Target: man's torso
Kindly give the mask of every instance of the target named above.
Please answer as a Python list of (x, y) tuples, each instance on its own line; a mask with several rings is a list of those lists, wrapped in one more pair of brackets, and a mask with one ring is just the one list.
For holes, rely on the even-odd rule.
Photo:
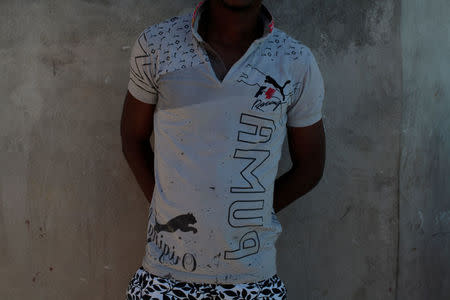
[(281, 231), (281, 225), (273, 211), (273, 185), (277, 172), (288, 119), (288, 111), (300, 94), (303, 85), (302, 80), (310, 54), (309, 49), (280, 30), (271, 28), (264, 36), (252, 43), (243, 56), (236, 61), (222, 80), (216, 76), (201, 38), (197, 31), (198, 21), (191, 14), (174, 18), (147, 28), (138, 41), (147, 47), (147, 59), (140, 72), (142, 77), (151, 76), (158, 94), (154, 119), (155, 149), (155, 187), (148, 220), (146, 253), (142, 265), (151, 273), (161, 276), (170, 276), (178, 280), (209, 283), (232, 283), (253, 282), (268, 278), (276, 273), (276, 254), (275, 243)]

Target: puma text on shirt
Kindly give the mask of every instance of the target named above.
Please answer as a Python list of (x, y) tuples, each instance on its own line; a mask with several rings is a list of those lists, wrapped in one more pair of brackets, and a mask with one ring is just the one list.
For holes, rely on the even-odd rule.
[(275, 243), (282, 229), (273, 209), (274, 183), (287, 126), (298, 127), (309, 126), (320, 120), (324, 89), (323, 82), (318, 66), (310, 49), (273, 26), (273, 20), (264, 6), (261, 15), (265, 24), (265, 31), (262, 37), (254, 41), (247, 51), (220, 80), (210, 60), (215, 59), (214, 53), (207, 52), (208, 46), (197, 32), (199, 20), (204, 7), (200, 4), (194, 13), (173, 18), (149, 27), (141, 33), (132, 49), (129, 92), (141, 102), (156, 104), (154, 116), (155, 187), (148, 215), (146, 252), (142, 264), (147, 271), (156, 275), (188, 282), (209, 283), (243, 283), (264, 280), (277, 273)]

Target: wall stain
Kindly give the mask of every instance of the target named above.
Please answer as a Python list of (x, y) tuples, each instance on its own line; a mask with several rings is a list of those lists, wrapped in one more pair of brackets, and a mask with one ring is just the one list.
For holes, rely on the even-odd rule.
[(39, 61), (48, 67), (52, 70), (53, 76), (56, 76), (60, 68), (75, 63), (76, 59), (75, 55), (72, 50), (68, 49), (60, 49), (56, 52), (52, 51), (52, 49), (46, 49), (42, 50), (46, 52), (39, 55)]
[(346, 207), (346, 211), (345, 212), (340, 218), (341, 221), (345, 218), (352, 209), (352, 206), (350, 205)]
[[(374, 46), (378, 42), (372, 33), (381, 29), (379, 25), (387, 23), (389, 27), (393, 28), (392, 19), (384, 20), (390, 16), (384, 9), (395, 9), (390, 6), (391, 0), (381, 0), (377, 1), (367, 0), (310, 0), (308, 1), (300, 1), (296, 9), (292, 9), (287, 18), (278, 21), (283, 27), (287, 27), (295, 22), (299, 31), (296, 35), (300, 35), (298, 40), (303, 41), (310, 47), (314, 49), (323, 47), (332, 49), (338, 52), (348, 49), (352, 43), (357, 47)], [(283, 11), (284, 16), (287, 12)]]
[(32, 282), (35, 282), (37, 278), (40, 273), (41, 272), (37, 272), (37, 274), (36, 272), (32, 279)]
[(367, 295), (366, 288), (364, 287), (359, 287), (356, 292), (353, 294), (352, 299), (353, 300), (363, 300), (367, 299)]
[(42, 238), (46, 237), (46, 233), (47, 232), (43, 231), (42, 227), (39, 227), (39, 231), (40, 231), (39, 237)]

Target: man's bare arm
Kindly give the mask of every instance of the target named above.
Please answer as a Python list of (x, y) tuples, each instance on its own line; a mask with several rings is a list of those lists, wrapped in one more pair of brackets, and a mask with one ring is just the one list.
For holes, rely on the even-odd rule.
[(275, 180), (274, 193), (274, 203), (273, 203), (275, 214), (314, 188), (318, 183), (322, 177), (325, 163), (325, 137), (322, 119), (311, 126), (303, 127), (287, 127), (287, 132), (289, 149), (293, 166), (289, 171)]
[(124, 102), (120, 128), (122, 145), (122, 150), (127, 161), (139, 185), (143, 191), (149, 203), (151, 203), (153, 191), (155, 183), (154, 176), (154, 155), (149, 140), (153, 130), (153, 116), (156, 105), (144, 103), (139, 101), (128, 92)]

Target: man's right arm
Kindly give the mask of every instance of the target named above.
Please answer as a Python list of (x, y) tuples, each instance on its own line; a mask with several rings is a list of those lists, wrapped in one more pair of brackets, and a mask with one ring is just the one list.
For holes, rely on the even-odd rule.
[(142, 102), (137, 99), (128, 91), (123, 106), (120, 129), (121, 135), (122, 150), (127, 161), (139, 185), (143, 191), (149, 203), (151, 203), (155, 183), (154, 176), (154, 154), (151, 148), (150, 139), (153, 129), (153, 116), (156, 105)]

